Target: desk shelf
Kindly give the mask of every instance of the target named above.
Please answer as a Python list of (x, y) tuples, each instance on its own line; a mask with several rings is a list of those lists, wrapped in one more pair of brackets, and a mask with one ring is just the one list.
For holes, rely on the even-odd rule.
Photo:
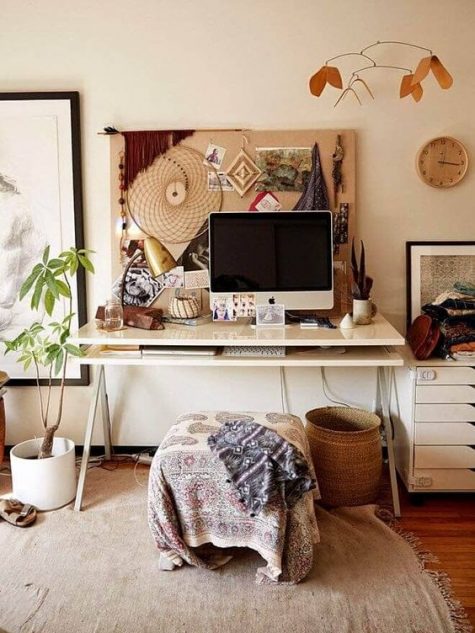
[(399, 366), (403, 365), (403, 361), (398, 353), (391, 348), (382, 346), (374, 347), (351, 347), (341, 354), (341, 348), (335, 347), (328, 349), (304, 349), (297, 347), (292, 347), (284, 357), (264, 357), (260, 356), (248, 357), (224, 356), (219, 349), (217, 356), (210, 356), (174, 354), (152, 355), (148, 354), (137, 357), (126, 353), (122, 355), (118, 352), (112, 355), (102, 353), (102, 346), (94, 345), (85, 350), (85, 356), (76, 360), (79, 364), (98, 365), (154, 366), (184, 366), (221, 367), (229, 366), (240, 367), (268, 367), (272, 366), (287, 367), (313, 367), (317, 366), (338, 367), (372, 367), (379, 366), (384, 367)]
[(247, 345), (270, 346), (295, 346), (315, 347), (319, 345), (352, 347), (397, 346), (404, 346), (404, 337), (381, 315), (377, 315), (371, 324), (357, 327), (348, 330), (319, 328), (313, 329), (302, 328), (297, 324), (277, 328), (252, 327), (248, 324), (237, 322), (212, 322), (197, 326), (186, 326), (167, 323), (165, 329), (148, 331), (143, 329), (127, 328), (113, 332), (98, 330), (93, 322), (86, 324), (70, 337), (69, 342), (74, 344), (101, 345), (185, 345), (202, 346)]

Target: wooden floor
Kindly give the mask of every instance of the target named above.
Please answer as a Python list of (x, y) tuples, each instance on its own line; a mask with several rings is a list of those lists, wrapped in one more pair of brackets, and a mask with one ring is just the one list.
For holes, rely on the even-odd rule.
[(401, 489), (401, 497), (402, 517), (399, 522), (403, 528), (416, 534), (424, 546), (439, 558), (439, 564), (428, 564), (428, 568), (446, 571), (450, 577), (455, 595), (465, 607), (472, 624), (475, 628), (475, 494), (445, 494), (423, 495), (422, 505), (417, 505), (410, 501), (408, 493)]

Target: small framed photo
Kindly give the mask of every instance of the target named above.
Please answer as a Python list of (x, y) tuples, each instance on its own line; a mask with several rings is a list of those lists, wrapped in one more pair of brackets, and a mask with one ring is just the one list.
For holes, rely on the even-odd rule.
[(236, 312), (234, 304), (233, 295), (218, 295), (213, 297), (211, 304), (211, 309), (213, 317), (213, 321), (236, 321)]
[(265, 304), (256, 306), (256, 326), (285, 326), (285, 308), (284, 304)]
[[(444, 242), (440, 241), (434, 242), (424, 241), (422, 242), (406, 242), (407, 314), (407, 325), (409, 326), (416, 317), (421, 314), (422, 308), (425, 304), (433, 303), (438, 296), (445, 292), (450, 292), (462, 288), (467, 284), (472, 284), (475, 277), (475, 241)], [(456, 283), (458, 288), (453, 288)]]

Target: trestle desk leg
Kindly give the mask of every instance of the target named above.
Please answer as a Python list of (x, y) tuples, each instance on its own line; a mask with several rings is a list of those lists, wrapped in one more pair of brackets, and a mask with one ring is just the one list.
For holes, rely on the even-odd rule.
[(395, 461), (393, 431), (390, 416), (389, 391), (388, 387), (387, 372), (386, 368), (382, 367), (378, 367), (377, 383), (378, 387), (378, 394), (380, 401), (387, 445), (390, 479), (394, 512), (395, 517), (401, 517)]
[(102, 365), (97, 368), (96, 374), (94, 379), (93, 392), (90, 404), (87, 423), (85, 432), (83, 452), (81, 463), (74, 509), (76, 511), (81, 511), (82, 499), (89, 459), (92, 436), (97, 412), (97, 408), (101, 390), (103, 387), (103, 377), (104, 369)]
[(102, 366), (102, 384), (100, 390), (102, 420), (103, 426), (104, 442), (105, 456), (106, 460), (110, 460), (112, 455), (111, 428), (109, 404), (106, 386), (105, 368)]

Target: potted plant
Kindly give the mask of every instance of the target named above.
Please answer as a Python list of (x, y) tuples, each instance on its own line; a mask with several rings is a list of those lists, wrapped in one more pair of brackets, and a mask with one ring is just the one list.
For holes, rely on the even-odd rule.
[(372, 318), (377, 311), (371, 300), (370, 294), (373, 284), (373, 279), (366, 274), (365, 259), (365, 250), (363, 241), (361, 241), (361, 249), (359, 263), (358, 265), (355, 249), (354, 238), (352, 242), (351, 265), (353, 279), (352, 284), (353, 310), (353, 323), (359, 325), (365, 325), (371, 323)]
[[(74, 499), (76, 487), (75, 452), (74, 442), (66, 438), (54, 437), (62, 418), (65, 392), (66, 370), (69, 356), (82, 356), (80, 348), (68, 343), (73, 315), (71, 280), (81, 267), (94, 274), (94, 267), (89, 258), (90, 250), (72, 248), (62, 252), (56, 257), (50, 259), (50, 247), (46, 246), (40, 262), (35, 265), (21, 287), (19, 295), (20, 300), (31, 294), (30, 306), (33, 310), (52, 317), (56, 303), (63, 300), (67, 303), (67, 312), (62, 320), (56, 320), (45, 323), (40, 319), (24, 330), (15, 339), (5, 342), (7, 352), (16, 352), (18, 362), (22, 363), (25, 370), (34, 367), (40, 417), (44, 432), (44, 438), (28, 440), (13, 447), (10, 453), (13, 489), (14, 496), (23, 502), (31, 504), (42, 510), (49, 510), (63, 506)], [(46, 388), (40, 385), (40, 367), (46, 367), (48, 374)], [(55, 387), (57, 387), (57, 403), (53, 405)], [(53, 385), (54, 377), (59, 377), (59, 385)]]

